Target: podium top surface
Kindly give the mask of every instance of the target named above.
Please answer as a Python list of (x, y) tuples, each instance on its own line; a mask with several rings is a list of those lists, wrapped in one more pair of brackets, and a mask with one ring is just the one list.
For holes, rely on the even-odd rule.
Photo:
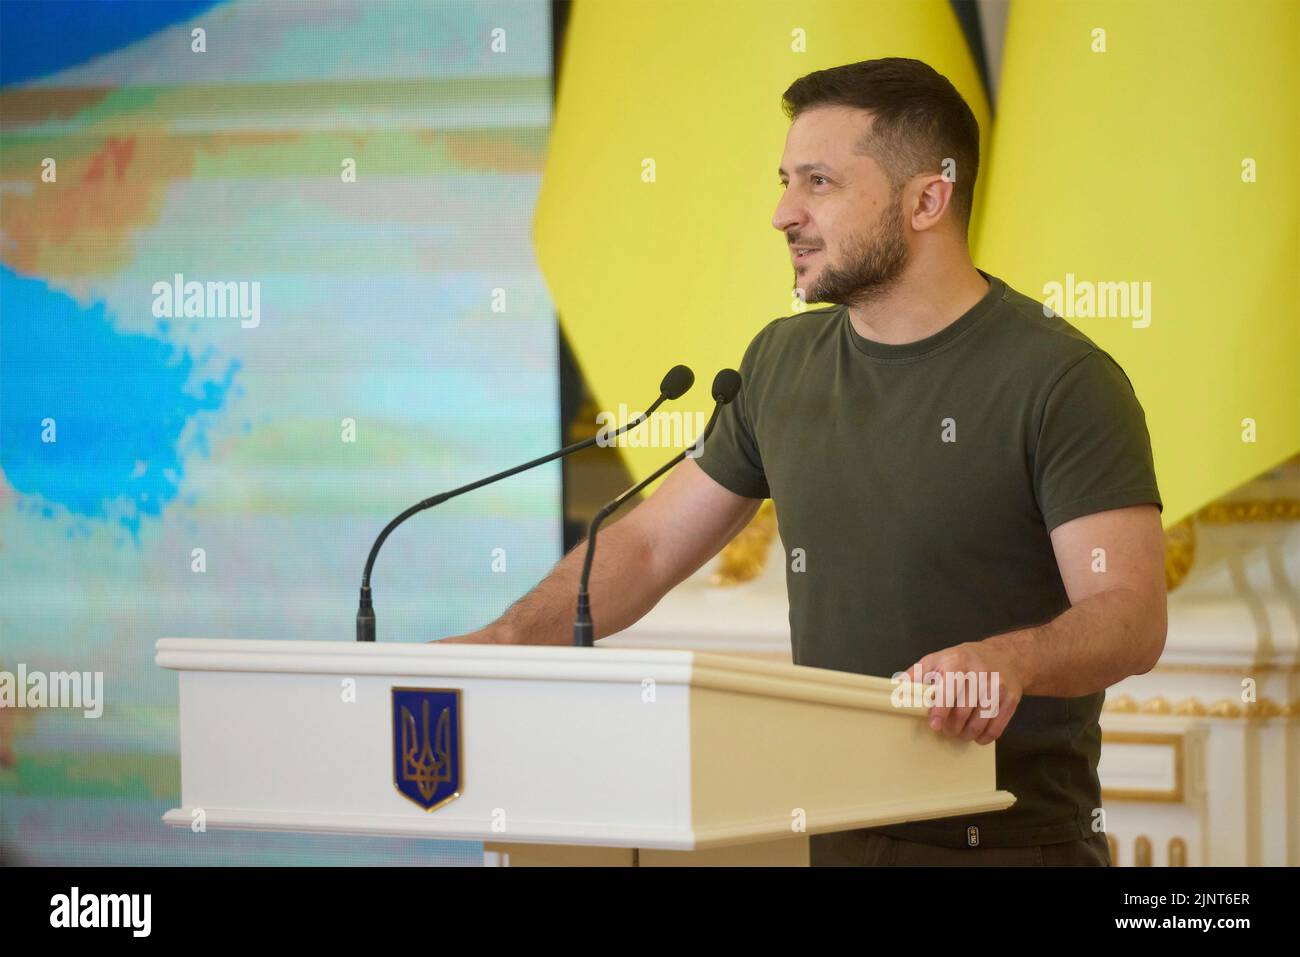
[(719, 654), (670, 649), (418, 643), (363, 643), (347, 641), (258, 640), (167, 637), (156, 642), (156, 665), (180, 672), (232, 672), (286, 674), (390, 675), (402, 677), (472, 678), (578, 682), (642, 682), (651, 678), (659, 685), (680, 685), (901, 713), (925, 713), (926, 709), (893, 701), (894, 683), (891, 679)]

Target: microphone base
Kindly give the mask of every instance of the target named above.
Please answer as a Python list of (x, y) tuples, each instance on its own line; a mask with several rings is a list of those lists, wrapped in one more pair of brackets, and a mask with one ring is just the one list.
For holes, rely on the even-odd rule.
[(573, 647), (594, 647), (594, 626), (590, 611), (590, 600), (585, 579), (580, 584), (574, 628)]
[(375, 618), (369, 586), (363, 586), (361, 590), (358, 612), (356, 618), (356, 642), (375, 642)]

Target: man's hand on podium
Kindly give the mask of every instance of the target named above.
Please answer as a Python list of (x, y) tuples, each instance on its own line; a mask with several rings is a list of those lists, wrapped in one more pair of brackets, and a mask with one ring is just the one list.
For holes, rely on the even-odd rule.
[(490, 625), (481, 629), (461, 635), (439, 639), (434, 639), (426, 643), (508, 644), (518, 644), (527, 643), (512, 640), (509, 630), (499, 625)]
[(987, 640), (965, 643), (929, 654), (906, 670), (912, 681), (938, 684), (936, 703), (929, 711), (930, 727), (941, 735), (985, 745), (995, 741), (1007, 727), (1022, 698), (1025, 682), (1014, 657), (995, 644)]
[(428, 642), (432, 644), (455, 643), (486, 644), (492, 644), (505, 643), (493, 637), (489, 631), (485, 629), (461, 635), (439, 639), (434, 639)]

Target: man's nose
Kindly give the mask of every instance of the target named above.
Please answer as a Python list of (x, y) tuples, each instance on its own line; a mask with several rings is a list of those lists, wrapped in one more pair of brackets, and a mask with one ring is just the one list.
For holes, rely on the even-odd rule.
[(772, 226), (780, 232), (787, 232), (792, 228), (798, 226), (802, 220), (802, 212), (788, 189), (777, 204), (772, 219)]

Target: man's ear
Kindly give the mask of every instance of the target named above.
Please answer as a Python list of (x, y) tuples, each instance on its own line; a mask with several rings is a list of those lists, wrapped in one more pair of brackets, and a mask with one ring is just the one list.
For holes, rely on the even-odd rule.
[(915, 199), (912, 204), (911, 222), (913, 229), (920, 231), (934, 228), (944, 217), (952, 202), (954, 184), (938, 173), (916, 178), (913, 182), (915, 190)]

